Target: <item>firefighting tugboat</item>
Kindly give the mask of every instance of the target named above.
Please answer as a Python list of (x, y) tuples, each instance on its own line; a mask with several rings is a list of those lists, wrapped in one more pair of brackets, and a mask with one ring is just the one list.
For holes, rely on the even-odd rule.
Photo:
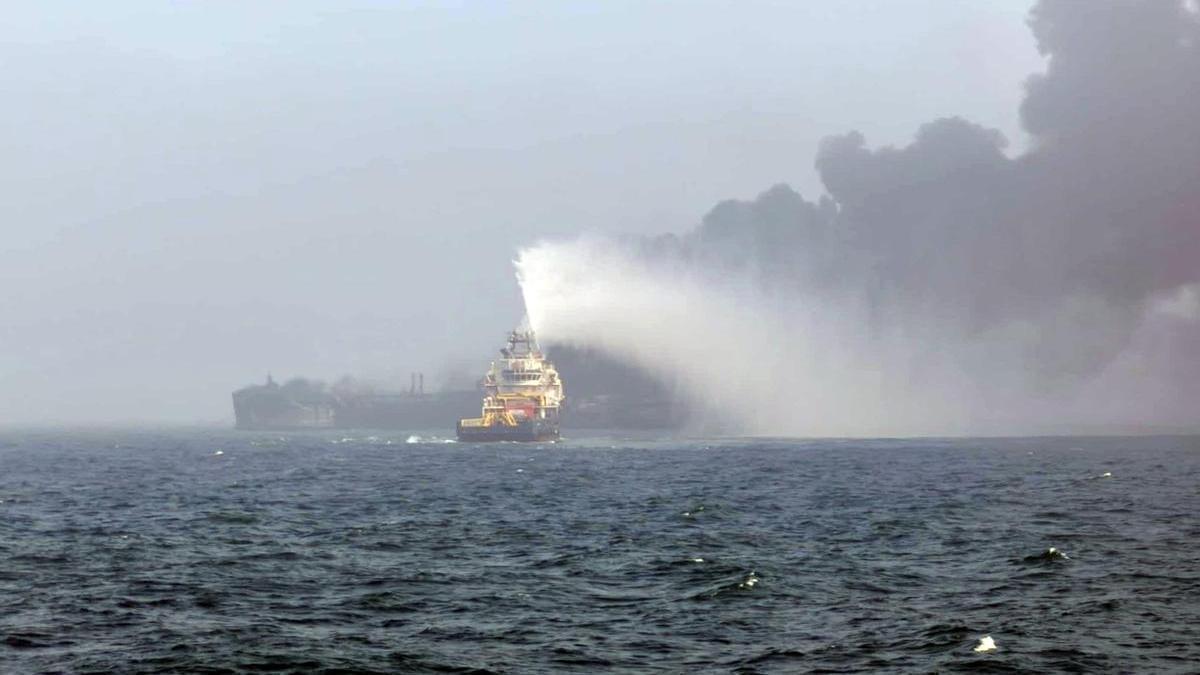
[(529, 442), (555, 441), (559, 439), (559, 414), (564, 397), (562, 383), (554, 366), (543, 357), (532, 331), (514, 331), (509, 334), (506, 347), (500, 350), (503, 358), (493, 362), (483, 381), (484, 396), (481, 417), (460, 420), (457, 426), (457, 438), (464, 442), (518, 441)]

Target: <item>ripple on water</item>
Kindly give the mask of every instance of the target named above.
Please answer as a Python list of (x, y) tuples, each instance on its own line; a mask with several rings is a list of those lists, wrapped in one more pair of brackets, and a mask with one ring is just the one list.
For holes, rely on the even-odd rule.
[[(948, 441), (655, 441), (637, 444), (579, 439), (549, 447), (436, 444), (437, 432), (276, 435), (182, 431), (0, 436), (0, 663), (11, 672), (628, 672), (1135, 672), (1184, 671), (1200, 658), (1193, 627), (1200, 624), (1195, 544), (1200, 441), (1190, 438)], [(972, 651), (987, 634), (996, 642), (996, 651)]]

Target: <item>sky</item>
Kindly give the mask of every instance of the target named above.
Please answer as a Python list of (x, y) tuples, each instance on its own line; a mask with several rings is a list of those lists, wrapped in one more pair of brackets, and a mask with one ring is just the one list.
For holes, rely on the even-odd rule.
[(0, 178), (6, 187), (0, 215), (0, 424), (232, 421), (229, 392), (266, 376), (335, 378), (343, 374), (407, 383), (410, 370), (424, 370), (432, 384), (446, 370), (484, 367), (504, 335), (525, 313), (512, 265), (519, 249), (541, 239), (590, 233), (650, 235), (691, 230), (719, 201), (753, 197), (776, 183), (787, 183), (811, 201), (826, 192), (813, 163), (823, 138), (856, 130), (874, 147), (908, 144), (926, 121), (956, 115), (1003, 133), (1010, 156), (1027, 148), (1019, 117), (1025, 78), (1043, 68), (1021, 2), (911, 2), (315, 3), (30, 3), (9, 8), (1, 18)]

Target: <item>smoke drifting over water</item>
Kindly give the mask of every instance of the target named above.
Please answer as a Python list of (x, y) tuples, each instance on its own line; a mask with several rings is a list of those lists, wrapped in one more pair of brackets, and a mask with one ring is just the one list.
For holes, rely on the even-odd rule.
[(884, 354), (845, 324), (845, 307), (828, 300), (772, 295), (768, 290), (755, 287), (746, 276), (722, 276), (692, 267), (692, 261), (673, 254), (645, 254), (621, 243), (589, 239), (569, 243), (547, 244), (523, 251), (517, 264), (532, 326), (550, 341), (589, 346), (629, 360), (674, 386), (693, 407), (697, 425), (766, 434), (814, 434), (887, 433), (900, 427), (915, 432), (935, 422), (913, 399), (892, 403), (888, 392), (900, 391), (900, 384), (887, 381), (897, 375), (884, 369)]
[(1047, 60), (1046, 73), (1031, 77), (1021, 112), (1034, 149), (1019, 157), (1007, 157), (1001, 134), (953, 117), (924, 125), (908, 147), (871, 150), (856, 131), (826, 140), (815, 162), (829, 195), (809, 202), (786, 186), (775, 186), (751, 202), (729, 201), (714, 207), (697, 229), (680, 237), (618, 241), (593, 238), (537, 245), (522, 251), (516, 264), (531, 322), (545, 339), (598, 348), (636, 362), (672, 382), (693, 403), (697, 417), (760, 434), (1021, 433), (1195, 426), (1200, 396), (1200, 15), (1187, 3), (1039, 3), (1029, 23)]

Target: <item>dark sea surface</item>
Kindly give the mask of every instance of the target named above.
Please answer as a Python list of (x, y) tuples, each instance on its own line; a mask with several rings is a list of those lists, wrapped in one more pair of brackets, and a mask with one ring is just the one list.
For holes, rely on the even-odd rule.
[[(553, 445), (464, 445), (386, 432), (281, 434), (203, 430), (0, 433), (0, 672), (378, 672), (382, 673), (723, 672), (1200, 672), (1200, 437), (834, 441), (582, 438)], [(996, 652), (972, 651), (985, 634), (995, 639)]]

